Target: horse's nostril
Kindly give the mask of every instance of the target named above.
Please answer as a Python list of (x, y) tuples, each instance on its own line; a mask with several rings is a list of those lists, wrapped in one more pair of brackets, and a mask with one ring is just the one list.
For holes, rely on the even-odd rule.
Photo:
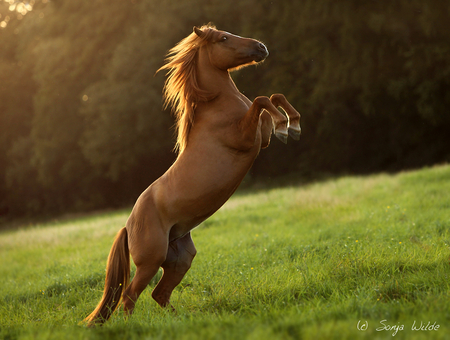
[(268, 55), (269, 54), (267, 49), (265, 45), (264, 44), (259, 42), (257, 45), (257, 49), (261, 55), (261, 56), (263, 59), (267, 57)]
[(258, 42), (257, 47), (258, 51), (263, 54), (264, 54), (266, 58), (268, 54), (268, 51), (266, 47), (263, 43)]

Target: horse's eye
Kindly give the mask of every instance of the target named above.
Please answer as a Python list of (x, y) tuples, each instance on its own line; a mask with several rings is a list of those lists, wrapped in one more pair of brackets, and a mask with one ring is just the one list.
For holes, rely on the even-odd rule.
[(220, 39), (221, 42), (223, 42), (227, 40), (227, 36), (222, 36)]

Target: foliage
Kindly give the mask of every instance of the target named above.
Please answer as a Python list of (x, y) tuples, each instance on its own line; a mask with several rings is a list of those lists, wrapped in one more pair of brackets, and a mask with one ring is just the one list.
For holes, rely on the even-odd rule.
[[(445, 339), (449, 334), (450, 217), (449, 213), (450, 165), (395, 175), (384, 174), (366, 177), (344, 177), (303, 186), (296, 185), (238, 193), (218, 212), (192, 233), (198, 254), (190, 270), (171, 298), (178, 314), (161, 309), (151, 298), (150, 291), (161, 275), (156, 277), (141, 297), (131, 318), (126, 320), (119, 312), (101, 328), (89, 329), (76, 325), (92, 311), (102, 294), (106, 259), (114, 236), (126, 220), (129, 212), (124, 210), (43, 224), (0, 234), (0, 272), (3, 282), (0, 292), (0, 338), (5, 339), (154, 339), (356, 339), (391, 338), (395, 330), (379, 330), (382, 320), (391, 327), (404, 325), (404, 329), (397, 332), (395, 339)], [(435, 331), (412, 331), (413, 323), (437, 324), (441, 327)], [(368, 321), (368, 330), (360, 331), (356, 327)]]
[(262, 40), (269, 48), (270, 56), (262, 65), (238, 71), (233, 76), (239, 88), (250, 98), (282, 91), (302, 114), (303, 135), (300, 143), (290, 143), (286, 147), (274, 139), (270, 148), (263, 151), (252, 169), (252, 176), (262, 178), (293, 172), (305, 177), (318, 172), (335, 173), (359, 173), (410, 168), (449, 160), (450, 96), (450, 29), (449, 25), (450, 3), (441, 0), (366, 1), (292, 1), (246, 0), (235, 2), (192, 0), (183, 2), (130, 0), (126, 1), (77, 1), (73, 2), (37, 0), (25, 3), (8, 1), (0, 1), (0, 42), (0, 215), (13, 215), (75, 211), (127, 204), (170, 165), (175, 156), (171, 151), (173, 143), (171, 114), (162, 110), (161, 93), (164, 76), (155, 72), (162, 64), (166, 51), (191, 31), (192, 26), (212, 21), (221, 29)]

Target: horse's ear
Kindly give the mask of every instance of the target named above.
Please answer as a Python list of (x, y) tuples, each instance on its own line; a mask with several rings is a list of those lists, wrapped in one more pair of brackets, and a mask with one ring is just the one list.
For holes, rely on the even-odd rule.
[(199, 27), (194, 26), (193, 31), (194, 32), (198, 35), (196, 36), (202, 37), (204, 34), (204, 32), (198, 28)]

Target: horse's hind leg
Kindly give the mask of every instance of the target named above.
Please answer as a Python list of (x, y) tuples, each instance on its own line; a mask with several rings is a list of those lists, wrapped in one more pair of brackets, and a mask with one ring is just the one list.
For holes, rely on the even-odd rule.
[(129, 243), (130, 253), (136, 266), (136, 272), (132, 281), (123, 294), (123, 303), (125, 312), (129, 315), (133, 312), (136, 302), (140, 295), (155, 275), (166, 258), (168, 243), (168, 238), (162, 231), (162, 229), (157, 227), (149, 228), (136, 228), (138, 233), (130, 233), (133, 237), (129, 239)]
[(167, 307), (170, 303), (170, 297), (175, 287), (179, 284), (190, 267), (193, 260), (196, 254), (196, 249), (193, 243), (190, 232), (183, 237), (174, 241), (169, 244), (166, 260), (162, 265), (163, 271), (163, 276), (153, 291), (152, 296), (158, 303), (161, 307)]
[(289, 129), (288, 127), (289, 135), (295, 140), (299, 140), (301, 132), (300, 123), (300, 115), (297, 111), (287, 100), (283, 94), (273, 94), (270, 98), (270, 100), (275, 107), (281, 107), (286, 113), (289, 119)]

